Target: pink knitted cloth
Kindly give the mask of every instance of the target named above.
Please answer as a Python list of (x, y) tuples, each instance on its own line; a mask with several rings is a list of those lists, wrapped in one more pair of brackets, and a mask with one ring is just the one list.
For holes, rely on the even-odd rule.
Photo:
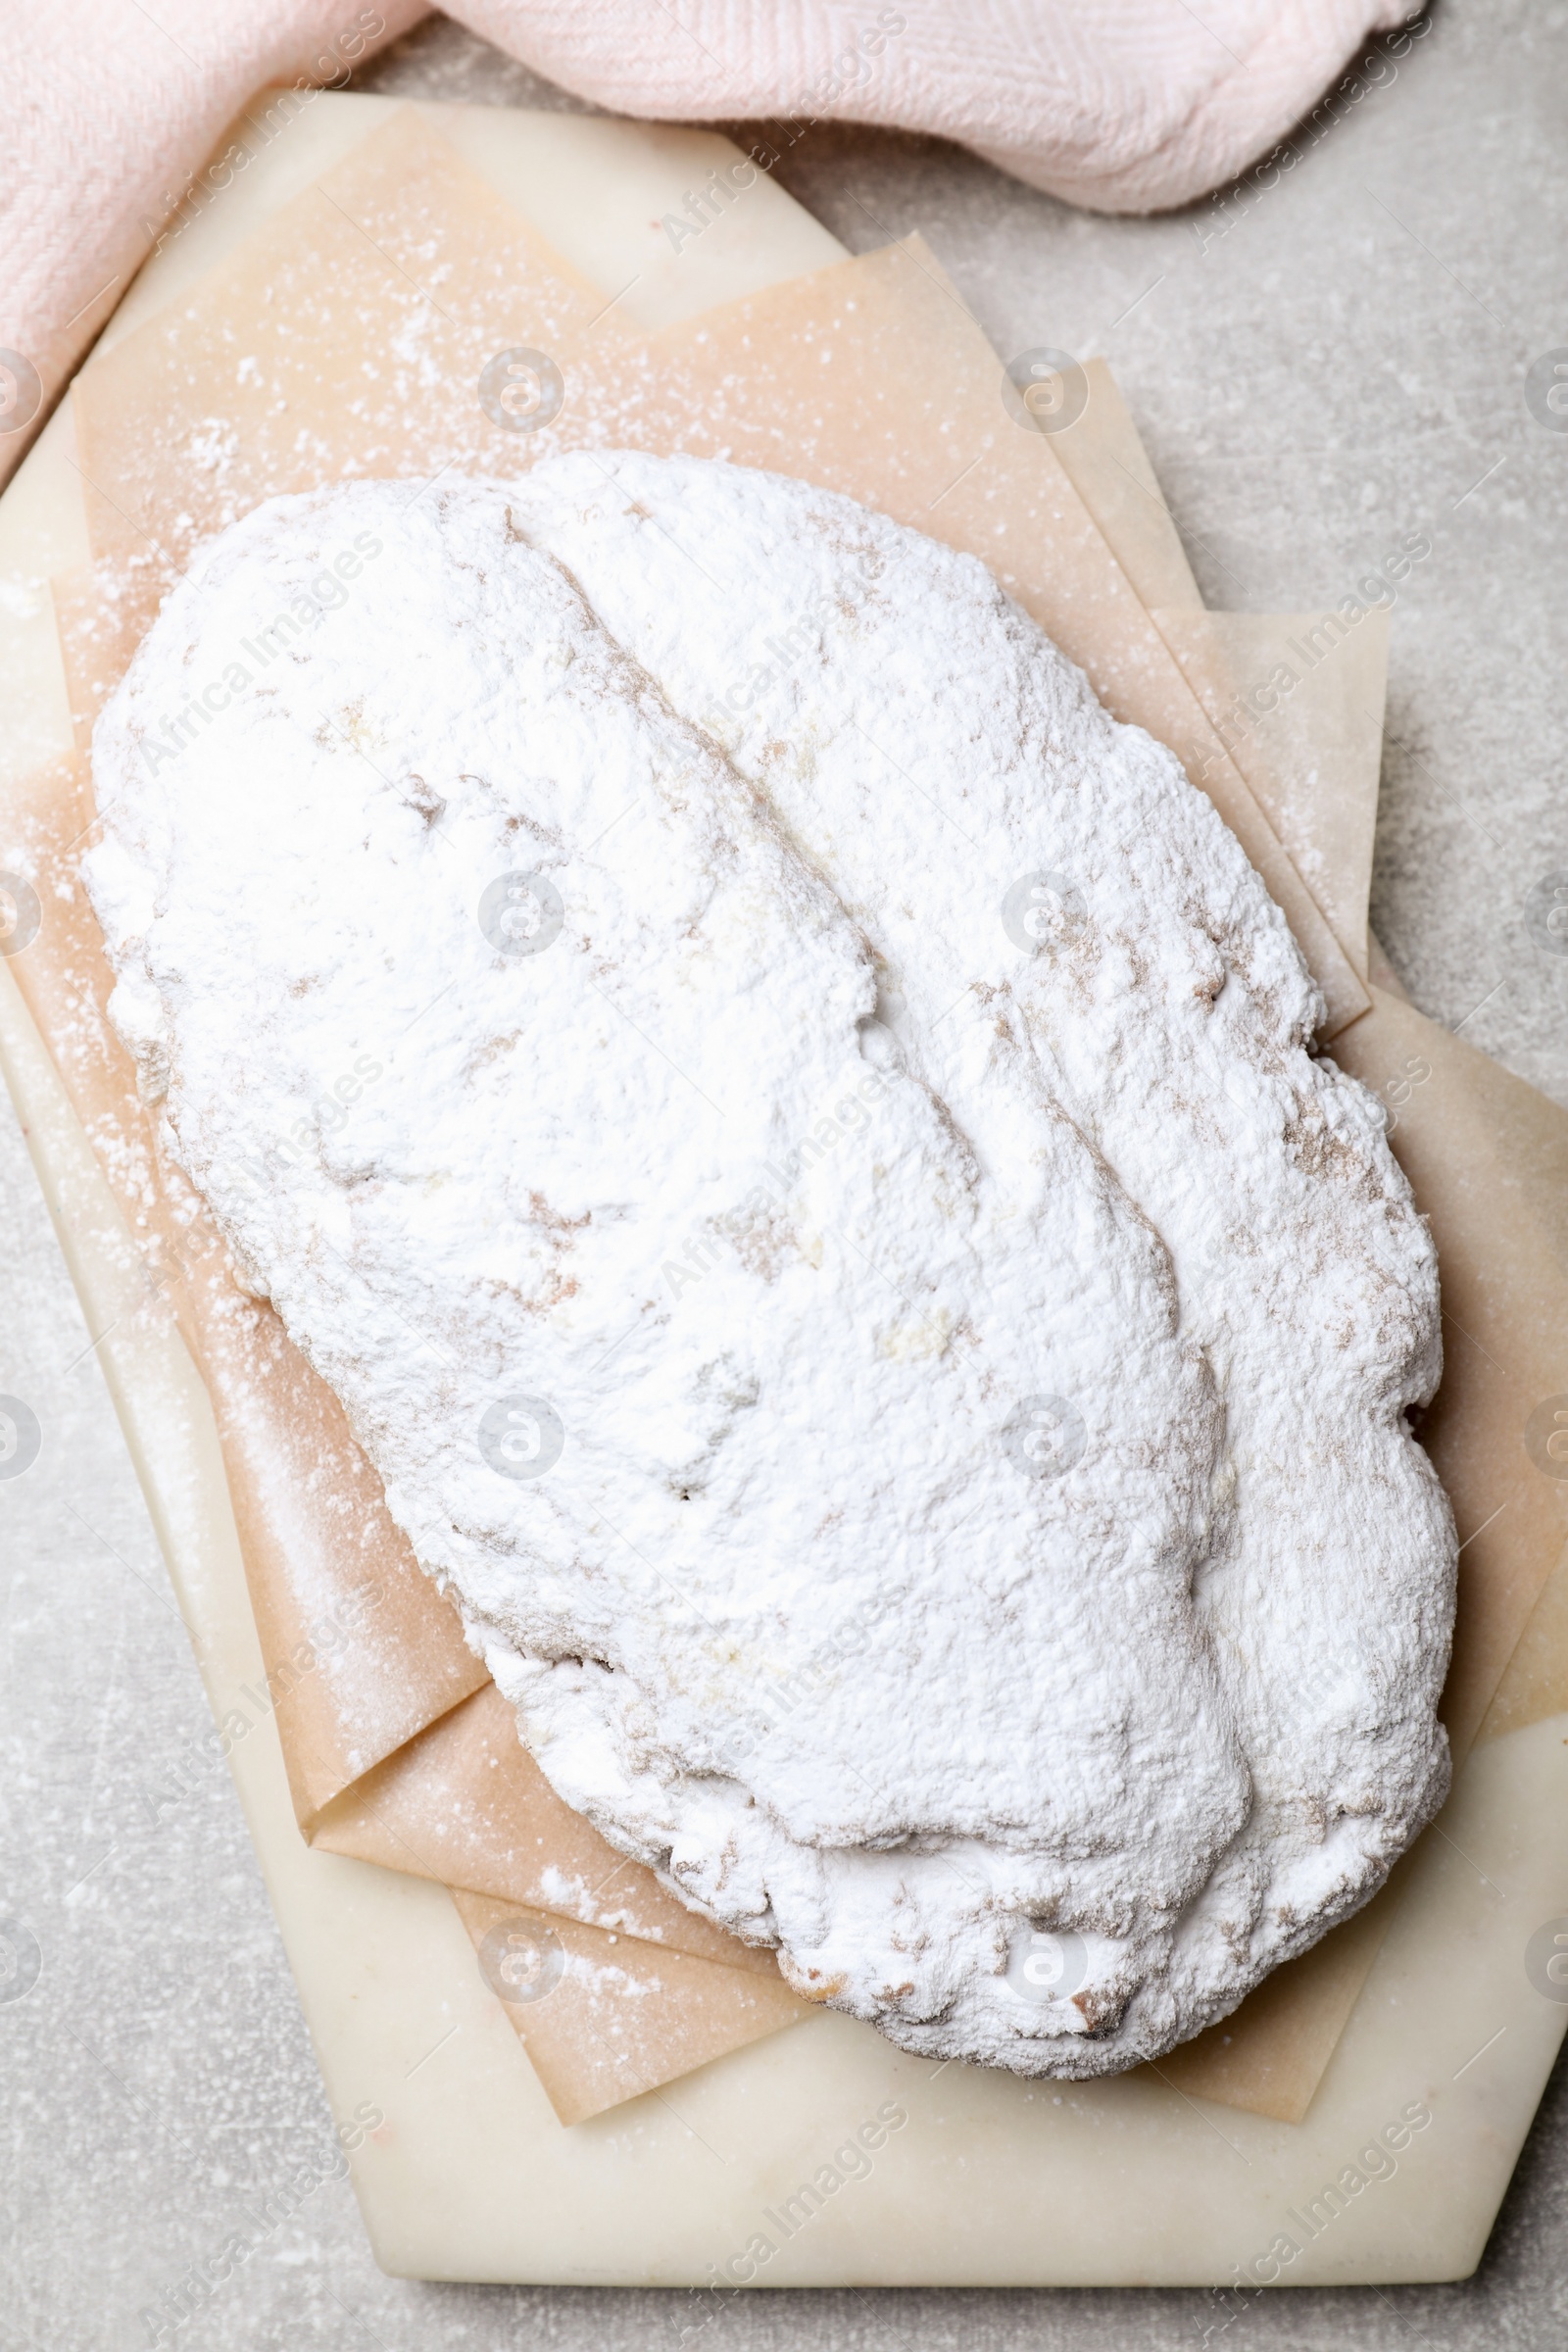
[[(1184, 203), (1236, 175), (1298, 121), (1368, 36), (1408, 17), (1411, 0), (459, 0), (449, 13), (548, 78), (613, 112), (669, 120), (840, 119), (942, 134), (964, 142), (1020, 178), (1074, 203), (1110, 211), (1152, 211)], [(332, 83), (427, 13), (423, 0), (386, 0), (365, 9), (337, 0), (0, 0), (6, 70), (0, 112), (0, 480), (4, 480), (225, 126), (255, 90), (277, 79)]]

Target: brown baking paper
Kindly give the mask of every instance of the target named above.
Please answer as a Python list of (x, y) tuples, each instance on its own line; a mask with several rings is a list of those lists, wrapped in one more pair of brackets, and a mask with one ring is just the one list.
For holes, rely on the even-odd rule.
[[(401, 118), (206, 284), (97, 363), (79, 387), (78, 410), (100, 572), (85, 594), (63, 597), (63, 632), (84, 725), (190, 544), (270, 492), (358, 470), (431, 473), (447, 463), (499, 472), (570, 438), (701, 448), (824, 479), (984, 556), (1092, 672), (1115, 708), (1158, 724), (1236, 809), (1279, 876), (1284, 855), (1258, 813), (1257, 746), (1228, 761), (1202, 710), (1203, 667), (1189, 646), (1182, 663), (1133, 593), (1130, 577), (1182, 597), (1168, 543), (1115, 564), (1061, 456), (1074, 443), (1092, 496), (1089, 436), (1021, 433), (1000, 408), (998, 365), (922, 251), (908, 247), (831, 270), (648, 343), (607, 329), (602, 297), (583, 287), (411, 117)], [(392, 1533), (382, 1576), (339, 1555), (377, 1547), (378, 1491), (340, 1507), (337, 1406), (249, 1300), (268, 1375), (239, 1378), (235, 1408), (260, 1457), (236, 1471), (254, 1496), (246, 1557), (281, 1660), (311, 1652), (312, 1611), (336, 1573), (380, 1648), (358, 1695), (381, 1720), (353, 1728), (318, 1701), (330, 1679), (307, 1667), (277, 1700), (300, 1816), (318, 1839), (461, 1886), (481, 1876), (492, 1897), (544, 1909), (517, 1821), (479, 1803), (460, 1734), (485, 1703), (455, 1624)], [(517, 341), (569, 354), (566, 428), (524, 449), (453, 398), (494, 349)], [(666, 1965), (647, 1944), (707, 1928), (578, 1824), (605, 1867), (570, 1874), (582, 1934), (642, 1945), (648, 1967)], [(305, 1515), (281, 1544), (265, 1535), (278, 1501), (276, 1435), (313, 1422), (326, 1478), (285, 1477)], [(1363, 956), (1347, 953), (1293, 872), (1278, 889), (1347, 1008)], [(612, 2087), (601, 2059), (576, 2067), (569, 2037), (550, 2091), (564, 2114)], [(1132, 482), (1116, 529), (1142, 505), (1162, 515), (1141, 449), (1116, 461)], [(1212, 2093), (1281, 2112), (1277, 2082), (1218, 2083)], [(1343, 1981), (1359, 1921), (1321, 1947), (1327, 1976)], [(556, 1993), (527, 2017), (539, 2065)], [(243, 1314), (208, 1312), (243, 1354)], [(1250, 2002), (1228, 2026), (1232, 2050), (1251, 2034)], [(636, 2088), (669, 2078), (643, 2052)], [(315, 395), (315, 370), (338, 388), (325, 413)], [(148, 1240), (157, 1226), (143, 1181), (137, 1207)], [(193, 485), (191, 450), (219, 453)], [(279, 1429), (270, 1441), (258, 1415), (268, 1396)], [(521, 1774), (545, 1788), (513, 1737)], [(351, 315), (334, 358), (331, 329)], [(429, 1726), (408, 1742), (409, 1714)]]
[(1202, 611), (1202, 600), (1177, 526), (1167, 508), (1148, 453), (1106, 362), (1093, 358), (1084, 368), (1088, 398), (1081, 417), (1072, 426), (1054, 435), (1055, 451), (1088, 512), (1115, 552), (1136, 594), (1152, 615), (1164, 609)]
[[(559, 1913), (524, 1912), (508, 1899), (453, 1888), (460, 1917), (560, 2120), (569, 2126), (651, 2091), (724, 2054), (799, 2021), (809, 2009), (787, 1989), (775, 1971), (712, 1966), (679, 1949), (653, 1950), (648, 1943), (595, 1930)], [(547, 1997), (533, 1997), (542, 1983)]]
[(1363, 982), (1368, 972), (1367, 924), (1388, 668), (1388, 611), (1373, 611), (1324, 652), (1327, 629), (1322, 615), (1252, 615), (1162, 608), (1152, 615), (1291, 858)]

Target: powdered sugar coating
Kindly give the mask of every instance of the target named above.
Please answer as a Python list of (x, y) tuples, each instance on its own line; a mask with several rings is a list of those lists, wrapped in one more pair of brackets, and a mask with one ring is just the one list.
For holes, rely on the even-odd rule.
[[(1165, 752), (1105, 718), (1082, 680), (974, 563), (805, 486), (707, 464), (625, 458), (551, 461), (520, 485), (457, 484), (420, 499), (379, 483), (273, 502), (222, 536), (166, 609), (94, 743), (105, 834), (90, 879), (120, 978), (112, 1012), (166, 1108), (170, 1142), (306, 1354), (337, 1391), (423, 1563), (454, 1586), (475, 1640), (560, 1792), (716, 1920), (780, 1949), (789, 1979), (919, 2049), (1071, 2075), (1121, 2067), (1197, 2030), (1370, 1892), (1443, 1792), (1446, 1751), (1433, 1715), (1451, 1615), (1452, 1536), (1441, 1492), (1401, 1420), (1438, 1369), (1433, 1252), (1362, 1091), (1305, 1053), (1314, 996), (1287, 931), (1232, 839)], [(163, 722), (218, 677), (230, 699), (176, 754)], [(1043, 945), (1020, 938), (1013, 885), (1043, 872)], [(512, 904), (542, 944), (498, 926), (496, 886), (513, 873)], [(1031, 1978), (1030, 1922), (1057, 1939)]]

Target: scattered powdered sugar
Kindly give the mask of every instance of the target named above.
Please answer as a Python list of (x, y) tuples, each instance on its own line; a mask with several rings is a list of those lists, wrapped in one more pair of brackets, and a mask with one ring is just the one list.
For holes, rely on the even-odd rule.
[(1200, 2029), (1374, 1889), (1446, 1787), (1446, 1748), (1434, 1713), (1452, 1617), (1453, 1537), (1445, 1499), (1402, 1416), (1438, 1378), (1436, 1263), (1367, 1096), (1307, 1050), (1316, 997), (1283, 922), (1230, 836), (1167, 753), (1105, 716), (1077, 673), (974, 563), (805, 485), (694, 461), (550, 460), (521, 484), (357, 485), (270, 502), (216, 541), (167, 605), (94, 740), (104, 835), (89, 879), (119, 977), (112, 1006), (179, 1160), (350, 1419), (423, 1564), (445, 1582), (555, 1788), (709, 1917), (779, 1951), (789, 1981), (916, 2049), (1072, 2076), (1123, 2067)]
[[(568, 1956), (566, 1972), (579, 1991), (596, 2007), (603, 2001), (617, 2006), (627, 2001), (641, 2000), (666, 1990), (659, 1977), (634, 1975), (612, 1964), (595, 1963), (579, 1952)], [(617, 2029), (622, 2021), (615, 2020)]]

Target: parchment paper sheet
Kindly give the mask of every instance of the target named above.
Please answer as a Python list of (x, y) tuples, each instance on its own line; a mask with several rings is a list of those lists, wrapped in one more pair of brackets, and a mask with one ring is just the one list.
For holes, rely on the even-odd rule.
[[(1366, 1001), (1365, 902), (1385, 638), (1376, 626), (1271, 729), (1226, 760), (1203, 716), (1294, 623), (1210, 621), (1181, 607), (1191, 575), (1102, 369), (1085, 422), (1053, 442), (1014, 427), (996, 397), (1000, 368), (923, 251), (902, 248), (748, 301), (649, 345), (604, 318), (602, 295), (574, 278), (408, 114), (195, 293), (95, 364), (78, 389), (78, 420), (99, 572), (61, 593), (62, 628), (83, 729), (189, 545), (266, 494), (348, 471), (505, 470), (568, 439), (698, 447), (827, 480), (982, 554), (1094, 674), (1108, 699), (1172, 741), (1211, 786), (1289, 910), (1341, 1015)], [(644, 2040), (589, 2023), (573, 2036), (562, 1992), (512, 2015), (563, 2116), (589, 2113), (766, 2030), (795, 2008), (770, 1964), (699, 1922), (561, 1807), (515, 1742), (451, 1617), (410, 1558), (336, 1408), (265, 1310), (238, 1297), (201, 1211), (187, 1195), (162, 1206), (144, 1123), (101, 1012), (107, 977), (79, 894), (26, 956), (28, 993), (213, 1386), (301, 1818), (318, 1840), (521, 1906), (574, 1914), (601, 1975), (642, 1945)], [(1525, 1540), (1503, 1551), (1476, 1541), (1455, 1687), (1470, 1716), (1486, 1703), (1563, 1537), (1559, 1489), (1507, 1454), (1531, 1406), (1566, 1384), (1548, 1344), (1516, 1366), (1513, 1392), (1486, 1391), (1484, 1335), (1475, 1334), (1487, 1444), (1450, 1368), (1437, 1424), (1466, 1431), (1445, 1471), (1467, 1534), (1464, 1484), (1505, 1489)], [(1178, 2062), (1187, 2085), (1278, 2115), (1302, 2109), (1376, 1943), (1376, 1905)], [(570, 393), (560, 430), (519, 446), (461, 400), (492, 350), (519, 341), (564, 354)], [(1435, 1045), (1419, 1015), (1380, 997), (1339, 1047), (1370, 1083), (1407, 1089), (1394, 1142), (1406, 1149), (1441, 1097), (1398, 1074)], [(1493, 1100), (1457, 1140), (1479, 1154), (1502, 1115), (1529, 1134), (1540, 1172), (1562, 1166), (1562, 1115), (1485, 1063), (1520, 1099)], [(1440, 1191), (1480, 1059), (1440, 1031), (1444, 1109), (1423, 1178)], [(80, 766), (38, 779), (31, 848), (82, 833), (92, 816)], [(1534, 1227), (1503, 1268), (1488, 1264), (1479, 1285), (1503, 1324), (1542, 1275)], [(1479, 1217), (1475, 1157), (1440, 1238), (1446, 1291)], [(1299, 755), (1332, 716), (1341, 730), (1304, 790)], [(1118, 566), (1094, 521), (1097, 489), (1127, 559)], [(1284, 861), (1280, 834), (1308, 861), (1310, 895)], [(1132, 580), (1176, 603), (1152, 623)], [(505, 1770), (507, 1802), (480, 1802), (485, 1774)], [(477, 1941), (496, 1912), (463, 1904)], [(697, 1972), (673, 1987), (676, 1952)], [(778, 2013), (746, 2010), (766, 1988)]]

